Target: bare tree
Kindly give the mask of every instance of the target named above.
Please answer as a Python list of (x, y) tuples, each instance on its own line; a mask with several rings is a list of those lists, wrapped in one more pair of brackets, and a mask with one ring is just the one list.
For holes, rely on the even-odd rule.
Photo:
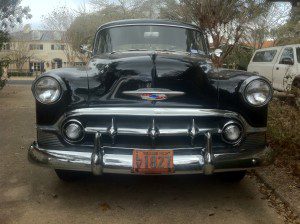
[(29, 43), (24, 41), (13, 41), (15, 42), (11, 43), (11, 51), (9, 55), (8, 56), (9, 58), (11, 63), (15, 64), (18, 71), (22, 71), (24, 64), (30, 60), (34, 55), (30, 50), (29, 47)]
[[(0, 50), (1, 50), (4, 43), (9, 41), (9, 37), (8, 32), (16, 25), (21, 23), (24, 17), (30, 20), (31, 16), (29, 13), (30, 11), (29, 7), (23, 7), (20, 5), (21, 1), (19, 0), (1, 0), (0, 9)], [(0, 90), (4, 86), (7, 78), (5, 73), (3, 69), (5, 67), (7, 67), (9, 60), (6, 59), (8, 58), (0, 58)]]
[(276, 44), (276, 40), (275, 36), (273, 32), (285, 23), (288, 19), (290, 15), (290, 11), (291, 9), (290, 4), (286, 3), (275, 3), (271, 5), (270, 10), (263, 13), (248, 24), (247, 23), (245, 35), (243, 36), (242, 41), (249, 46), (254, 50), (262, 48), (267, 41), (272, 41), (274, 46)]
[(67, 30), (69, 29), (75, 18), (75, 12), (71, 10), (66, 6), (60, 6), (62, 7), (56, 9), (48, 14), (43, 16), (43, 20), (44, 28), (48, 30), (57, 31), (61, 34), (60, 43), (66, 46), (64, 48), (63, 50), (69, 64), (74, 65), (77, 57), (78, 59), (79, 52), (75, 51), (71, 45), (71, 41), (72, 37), (68, 35)]
[(280, 45), (295, 44), (300, 43), (300, 38), (299, 33), (297, 36), (297, 31), (299, 32), (300, 21), (299, 17), (300, 11), (298, 7), (296, 7), (292, 9), (294, 10), (290, 10), (287, 21), (284, 23), (279, 24), (278, 26), (272, 27), (270, 34), (271, 38), (274, 40), (274, 44), (276, 45)]
[(265, 12), (269, 10), (271, 4), (264, 0), (181, 0), (178, 2), (175, 0), (167, 0), (166, 4), (166, 8), (161, 10), (163, 18), (168, 18), (190, 22), (196, 24), (203, 29), (208, 36), (212, 39), (213, 48), (218, 48), (223, 45), (226, 45), (225, 51), (220, 59), (214, 62), (221, 65), (225, 58), (229, 55), (245, 34), (249, 23), (253, 21)]
[(159, 17), (160, 11), (161, 6), (165, 4), (165, 0), (119, 0), (112, 2), (105, 0), (90, 0), (90, 4), (91, 4), (95, 7), (98, 12), (100, 12), (106, 9), (113, 8), (117, 10), (115, 13), (120, 13), (124, 19), (137, 18), (157, 18)]
[(70, 41), (72, 44), (72, 48), (79, 52), (79, 46), (83, 44), (87, 44), (92, 45), (94, 36), (97, 29), (102, 24), (116, 20), (126, 19), (143, 18), (158, 18), (160, 14), (160, 9), (165, 1), (157, 0), (119, 0), (114, 2), (105, 0), (91, 0), (90, 3), (93, 7), (95, 11), (91, 13), (87, 11), (85, 7), (81, 7), (81, 10), (77, 11), (77, 17), (71, 25), (66, 34), (70, 37)]

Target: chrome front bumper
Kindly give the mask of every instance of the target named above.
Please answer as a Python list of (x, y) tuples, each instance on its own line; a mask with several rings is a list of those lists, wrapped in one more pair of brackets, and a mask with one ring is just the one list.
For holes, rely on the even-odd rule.
[[(56, 169), (73, 170), (91, 172), (95, 175), (100, 175), (103, 173), (128, 174), (133, 174), (132, 169), (132, 150), (120, 150), (112, 148), (101, 147), (100, 143), (97, 138), (101, 138), (96, 136), (94, 150), (89, 152), (83, 151), (75, 151), (53, 150), (40, 148), (35, 141), (30, 147), (28, 153), (28, 160), (38, 165), (45, 166)], [(213, 154), (209, 150), (210, 146), (208, 135), (208, 145), (202, 150), (174, 150), (174, 166), (175, 170), (174, 174), (192, 174), (203, 173), (208, 175), (217, 172), (221, 172), (250, 169), (258, 166), (271, 164), (273, 158), (273, 154), (271, 149), (267, 147), (261, 150), (251, 151), (244, 151), (236, 153)]]

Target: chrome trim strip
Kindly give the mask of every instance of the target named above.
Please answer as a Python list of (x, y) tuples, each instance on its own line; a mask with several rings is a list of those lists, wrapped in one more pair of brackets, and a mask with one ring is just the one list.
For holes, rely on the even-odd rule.
[[(134, 135), (138, 136), (142, 135), (146, 136), (149, 134), (148, 131), (150, 129), (132, 128), (122, 128), (122, 127), (117, 129), (117, 135)], [(191, 133), (186, 129), (159, 129), (159, 131), (158, 135), (161, 136), (187, 136)], [(86, 127), (85, 130), (86, 133), (93, 133), (100, 132), (104, 134), (108, 133), (107, 128), (103, 127)], [(197, 130), (197, 135), (199, 134), (203, 134), (209, 131), (209, 132), (214, 133), (221, 133), (221, 129), (215, 128), (201, 128)]]
[(208, 109), (182, 108), (165, 108), (149, 107), (145, 108), (131, 107), (103, 107), (101, 108), (87, 108), (77, 109), (67, 113), (67, 117), (69, 116), (92, 115), (100, 115), (123, 116), (152, 116), (150, 117), (159, 116), (187, 116), (191, 117), (206, 116), (215, 116), (232, 117), (236, 117), (239, 115), (234, 112), (224, 110)]
[[(244, 127), (246, 133), (266, 132), (266, 127), (253, 127), (247, 123), (243, 117), (237, 113), (231, 111), (215, 109), (207, 109), (185, 108), (150, 108), (120, 107), (104, 107), (102, 108), (85, 108), (73, 110), (66, 114), (66, 117), (86, 115), (91, 116), (95, 115), (126, 116), (144, 116), (155, 117), (174, 116), (197, 117), (210, 116), (232, 118), (240, 120)], [(88, 132), (94, 132), (94, 130), (103, 131), (102, 128), (95, 128), (87, 127), (86, 130)], [(118, 134), (120, 131), (118, 128)]]
[(142, 94), (164, 94), (168, 98), (185, 95), (185, 93), (180, 91), (173, 91), (168, 89), (150, 88), (142, 88), (144, 89), (140, 89), (133, 91), (123, 91), (122, 93), (126, 95), (142, 98)]

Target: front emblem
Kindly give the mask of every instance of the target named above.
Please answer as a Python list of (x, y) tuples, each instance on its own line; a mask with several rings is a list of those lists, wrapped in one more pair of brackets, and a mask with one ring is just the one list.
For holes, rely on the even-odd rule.
[(138, 97), (144, 100), (151, 101), (160, 101), (165, 100), (172, 97), (181, 96), (185, 94), (184, 92), (177, 91), (173, 91), (168, 89), (150, 88), (146, 88), (144, 89), (140, 89), (133, 91), (124, 91), (123, 94), (131, 96)]
[(152, 93), (143, 93), (145, 94), (141, 94), (141, 98), (144, 100), (153, 101), (157, 101), (166, 100), (167, 98), (166, 94), (160, 94), (156, 93), (158, 94)]

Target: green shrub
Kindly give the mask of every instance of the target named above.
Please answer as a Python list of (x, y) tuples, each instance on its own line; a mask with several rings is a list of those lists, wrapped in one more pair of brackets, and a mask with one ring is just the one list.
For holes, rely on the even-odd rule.
[(9, 72), (8, 75), (8, 77), (29, 77), (33, 76), (33, 73), (31, 72)]

